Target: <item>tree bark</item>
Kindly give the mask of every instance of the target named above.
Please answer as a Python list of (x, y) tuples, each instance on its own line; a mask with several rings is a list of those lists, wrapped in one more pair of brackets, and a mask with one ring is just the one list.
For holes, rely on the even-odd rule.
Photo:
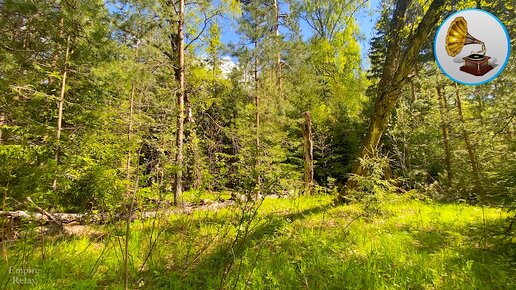
[(455, 82), (455, 91), (457, 107), (458, 115), (461, 126), (461, 134), (466, 148), (468, 153), (468, 157), (472, 168), (473, 178), (475, 182), (476, 189), (482, 196), (484, 192), (482, 184), (482, 180), (478, 161), (476, 157), (475, 150), (473, 146), (470, 141), (469, 134), (466, 129), (466, 124), (464, 118), (462, 109), (462, 105), (460, 97), (460, 91), (459, 86)]
[[(128, 127), (127, 141), (129, 145), (130, 145), (132, 134), (133, 121), (134, 103), (135, 86), (134, 83), (131, 85), (130, 106), (129, 114)], [(131, 173), (131, 167), (130, 169), (131, 161), (131, 149), (129, 149), (127, 155), (126, 170), (126, 178), (129, 182), (130, 179)]]
[(305, 193), (312, 193), (314, 186), (314, 178), (313, 155), (313, 145), (312, 128), (312, 124), (311, 115), (309, 111), (303, 113), (305, 119), (304, 128), (304, 173), (305, 189)]
[(131, 192), (130, 186), (131, 174), (131, 151), (130, 144), (132, 136), (133, 119), (134, 103), (135, 87), (134, 82), (131, 86), (130, 104), (128, 126), (127, 139), (129, 147), (127, 157), (126, 171), (127, 187), (127, 197), (130, 202), (129, 208), (127, 210), (126, 226), (125, 239), (125, 246), (124, 267), (125, 289), (129, 289), (129, 271), (128, 267), (129, 253), (129, 241), (130, 237), (131, 221), (130, 217), (133, 209), (134, 201), (134, 195), (135, 191)]
[(262, 183), (262, 180), (260, 170), (260, 111), (260, 99), (258, 91), (259, 84), (258, 71), (258, 59), (257, 52), (258, 46), (257, 39), (254, 43), (255, 47), (254, 66), (254, 78), (255, 110), (255, 124), (256, 134), (255, 138), (256, 154), (255, 170), (256, 172), (256, 180), (257, 194), (259, 194)]
[(5, 118), (3, 113), (0, 113), (0, 145), (2, 145), (3, 144), (2, 133), (3, 128), (4, 124)]
[[(9, 257), (8, 253), (7, 240), (11, 238), (10, 226), (12, 221), (9, 217), (5, 217), (5, 221), (0, 220), (0, 221), (4, 226), (1, 233), (0, 238), (2, 239), (1, 244), (2, 242), (2, 250), (3, 258), (6, 263), (8, 263), (8, 257)], [(6, 208), (7, 189), (9, 186), (9, 182), (8, 182), (6, 187), (3, 191), (2, 208), (2, 212), (4, 212)], [(0, 129), (1, 131), (1, 126)]]
[[(274, 28), (276, 39), (276, 43), (277, 49), (280, 49), (280, 42), (279, 21), (280, 15), (279, 11), (279, 7), (278, 0), (274, 0), (273, 2), (274, 22)], [(276, 56), (276, 73), (277, 87), (280, 97), (282, 94), (282, 82), (281, 61), (281, 54), (279, 50)]]
[(188, 94), (185, 94), (186, 119), (187, 125), (187, 135), (186, 139), (187, 145), (189, 142), (189, 148), (192, 153), (192, 167), (193, 189), (199, 189), (202, 183), (202, 178), (201, 159), (199, 150), (195, 119), (193, 115), (193, 109)]
[(185, 0), (179, 0), (179, 9), (177, 43), (178, 63), (176, 69), (176, 79), (178, 82), (179, 86), (177, 94), (178, 114), (177, 122), (176, 141), (177, 152), (176, 155), (176, 169), (175, 180), (174, 203), (176, 206), (180, 203), (182, 192), (183, 161), (183, 152), (184, 130), (184, 123), (185, 107), (184, 103), (185, 95), (185, 79), (184, 56), (184, 18)]
[(443, 143), (445, 151), (445, 162), (447, 174), (447, 180), (448, 186), (451, 186), (453, 177), (451, 165), (451, 152), (449, 140), (449, 110), (447, 101), (440, 83), (438, 80), (436, 86), (441, 122), (441, 128), (443, 136)]
[(410, 78), (411, 95), (411, 99), (410, 100), (412, 105), (416, 100), (416, 90), (413, 78)]
[[(358, 158), (368, 158), (373, 157), (376, 153), (377, 147), (389, 121), (390, 116), (400, 96), (401, 90), (408, 80), (408, 75), (413, 69), (415, 64), (420, 50), (424, 43), (428, 40), (428, 36), (440, 18), (445, 5), (446, 0), (433, 0), (429, 8), (423, 17), (415, 32), (409, 40), (405, 50), (402, 50), (401, 39), (401, 32), (405, 24), (404, 18), (410, 1), (401, 0), (397, 0), (395, 6), (394, 14), (390, 29), (388, 36), (389, 42), (387, 49), (387, 57), (385, 62), (381, 79), (378, 85), (378, 93), (369, 127), (358, 154)], [(344, 189), (340, 194), (340, 200), (346, 200), (345, 195), (351, 189), (356, 188), (356, 183), (349, 179)], [(358, 175), (365, 175), (364, 169), (359, 161), (354, 164), (351, 174)]]
[[(70, 48), (70, 42), (71, 38), (68, 35), (67, 39), (65, 55), (64, 61), (64, 65), (62, 79), (60, 95), (58, 106), (58, 116), (57, 125), (56, 142), (55, 157), (56, 167), (59, 163), (59, 159), (60, 155), (61, 144), (60, 144), (62, 128), (63, 108), (65, 99), (66, 85), (68, 70), (68, 63)], [(56, 190), (57, 186), (57, 177), (55, 177), (52, 186), (53, 190)]]
[(57, 225), (62, 229), (63, 224), (62, 223), (60, 220), (53, 215), (46, 211), (40, 207), (29, 197), (27, 197), (26, 200), (31, 206), (35, 208), (48, 218), (51, 221)]
[[(62, 50), (61, 52), (62, 48), (61, 45), (59, 41), (56, 41), (55, 46), (52, 52), (52, 56), (50, 64), (50, 72), (54, 72), (58, 70), (58, 62), (61, 56)], [(52, 91), (53, 87), (55, 77), (50, 73), (47, 75), (48, 87)], [(58, 34), (60, 37), (64, 35), (64, 21), (63, 17), (61, 17), (59, 23), (59, 34)], [(49, 102), (47, 105), (46, 109), (50, 116), (52, 113), (52, 104)], [(46, 119), (45, 121), (45, 125), (48, 125), (50, 119)]]

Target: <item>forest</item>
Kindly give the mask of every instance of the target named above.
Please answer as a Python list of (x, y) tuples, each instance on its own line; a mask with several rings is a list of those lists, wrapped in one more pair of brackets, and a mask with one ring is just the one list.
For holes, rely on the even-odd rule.
[[(514, 59), (516, 32), (515, 1), (507, 0), (113, 0), (0, 0), (0, 289), (516, 289), (516, 63)], [(497, 17), (509, 32), (512, 55), (502, 73), (490, 82), (475, 86), (462, 85), (445, 76), (435, 61), (433, 42), (440, 23), (453, 13), (470, 8), (482, 9)]]

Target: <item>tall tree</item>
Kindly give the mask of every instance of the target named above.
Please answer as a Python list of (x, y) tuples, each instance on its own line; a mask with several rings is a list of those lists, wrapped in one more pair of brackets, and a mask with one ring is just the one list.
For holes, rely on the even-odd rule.
[(276, 83), (278, 92), (280, 97), (282, 94), (282, 78), (281, 73), (282, 65), (280, 45), (281, 40), (280, 35), (280, 18), (285, 16), (280, 13), (280, 4), (278, 0), (273, 0), (273, 10), (274, 23), (273, 28), (275, 35), (276, 43), (276, 47), (278, 50), (276, 57)]
[(448, 186), (452, 186), (452, 179), (453, 175), (451, 163), (451, 152), (449, 136), (450, 127), (449, 120), (449, 108), (447, 99), (444, 92), (444, 87), (438, 80), (436, 84), (436, 93), (438, 99), (439, 109), (441, 121), (441, 127), (443, 139), (443, 143), (445, 155), (445, 161)]
[[(442, 15), (448, 1), (442, 0), (433, 0), (414, 32), (408, 38), (406, 45), (402, 45), (403, 35), (402, 31), (407, 24), (406, 19), (406, 14), (410, 1), (405, 1), (399, 0), (395, 2), (395, 6), (388, 35), (387, 57), (384, 63), (381, 78), (377, 90), (377, 96), (369, 127), (359, 153), (359, 158), (366, 158), (373, 157), (376, 153), (377, 147), (386, 128), (392, 111), (395, 106), (400, 95), (400, 91), (408, 81), (407, 75), (411, 72), (421, 48), (428, 40), (428, 36)], [(355, 187), (357, 184), (350, 179), (346, 184), (345, 189), (341, 191), (340, 198), (345, 199), (346, 192)], [(356, 162), (351, 173), (357, 175), (363, 175), (366, 173), (360, 162)]]
[(482, 194), (484, 193), (482, 182), (482, 178), (475, 150), (471, 142), (469, 134), (467, 130), (463, 112), (462, 104), (460, 94), (460, 89), (456, 82), (455, 85), (455, 93), (458, 117), (459, 117), (461, 135), (465, 145), (472, 170), (473, 176), (474, 181), (476, 186), (476, 190)]
[(185, 98), (185, 74), (184, 51), (184, 18), (185, 0), (180, 0), (179, 3), (178, 20), (177, 41), (175, 45), (177, 50), (178, 60), (175, 70), (175, 77), (179, 85), (177, 95), (178, 114), (177, 119), (176, 146), (177, 153), (176, 154), (176, 169), (175, 180), (174, 203), (177, 205), (180, 201), (182, 193), (183, 162), (183, 144), (184, 136)]
[[(58, 104), (57, 121), (56, 140), (57, 141), (55, 151), (55, 159), (56, 165), (59, 164), (60, 147), (62, 127), (63, 113), (63, 108), (65, 100), (66, 86), (67, 84), (68, 66), (70, 50), (70, 36), (68, 35), (66, 43), (64, 58), (64, 64), (61, 81), (61, 87), (59, 99)], [(57, 184), (57, 178), (54, 178), (53, 184), (52, 186), (55, 191)]]
[(312, 193), (314, 186), (314, 178), (313, 155), (313, 144), (312, 123), (311, 116), (309, 110), (304, 113), (305, 120), (303, 133), (304, 135), (304, 170), (305, 192), (308, 193)]
[(254, 49), (255, 53), (254, 58), (254, 67), (253, 71), (254, 83), (254, 90), (255, 112), (255, 131), (256, 138), (255, 136), (256, 164), (255, 162), (256, 185), (257, 195), (260, 191), (262, 186), (261, 165), (260, 167), (261, 162), (260, 158), (261, 154), (261, 150), (260, 141), (261, 140), (260, 133), (260, 106), (259, 83), (259, 79), (258, 70), (259, 64), (258, 57), (257, 52), (258, 54), (258, 40), (254, 40)]
[(0, 146), (2, 143), (2, 134), (5, 118), (3, 114), (4, 113), (0, 113)]
[[(240, 22), (241, 32), (253, 45), (252, 51), (250, 51), (249, 59), (249, 63), (252, 67), (252, 85), (253, 89), (252, 93), (254, 101), (254, 132), (255, 138), (254, 142), (255, 148), (254, 147), (255, 156), (254, 161), (255, 189), (258, 194), (262, 186), (262, 169), (261, 163), (263, 154), (261, 140), (261, 122), (261, 106), (260, 89), (262, 85), (260, 77), (263, 77), (263, 72), (267, 62), (261, 54), (264, 50), (266, 46), (262, 42), (267, 36), (272, 27), (273, 28), (270, 21), (271, 17), (266, 12), (265, 7), (269, 5), (268, 1), (242, 1), (244, 7), (243, 14), (243, 18)], [(260, 70), (262, 73), (260, 76)]]

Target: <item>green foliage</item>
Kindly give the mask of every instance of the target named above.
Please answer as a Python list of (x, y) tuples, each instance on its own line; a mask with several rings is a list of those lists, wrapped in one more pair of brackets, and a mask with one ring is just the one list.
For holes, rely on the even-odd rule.
[[(57, 210), (83, 211), (89, 208), (114, 209), (120, 201), (122, 192), (138, 178), (138, 186), (163, 193), (171, 191), (174, 173), (176, 107), (174, 97), (177, 86), (173, 80), (176, 49), (171, 43), (177, 30), (174, 3), (167, 1), (148, 2), (135, 0), (105, 3), (101, 1), (73, 2), (9, 2), (2, 6), (2, 25), (8, 29), (0, 37), (10, 46), (0, 48), (2, 59), (0, 85), (2, 102), (1, 113), (6, 122), (2, 125), (2, 146), (15, 146), (20, 154), (4, 153), (1, 170), (11, 173), (2, 179), (2, 188), (15, 198), (34, 197), (39, 204), (52, 206)], [(184, 177), (187, 190), (249, 190), (256, 186), (256, 176), (261, 175), (264, 182), (278, 181), (276, 191), (283, 193), (295, 193), (302, 187), (302, 112), (312, 111), (314, 127), (316, 181), (325, 188), (330, 181), (338, 186), (345, 181), (359, 145), (362, 123), (361, 111), (366, 99), (363, 92), (367, 84), (360, 66), (361, 58), (357, 37), (359, 30), (354, 19), (349, 17), (358, 4), (335, 6), (343, 13), (337, 18), (328, 13), (331, 37), (315, 36), (308, 41), (302, 41), (297, 18), (313, 13), (318, 8), (309, 3), (291, 3), (290, 16), (281, 18), (280, 38), (271, 29), (275, 21), (266, 1), (251, 1), (247, 6), (235, 1), (202, 1), (188, 6), (185, 26), (190, 39), (199, 34), (198, 40), (188, 44), (186, 67), (188, 105), (191, 109), (192, 123), (187, 122)], [(228, 47), (221, 43), (219, 14), (238, 20), (238, 30), (243, 41), (229, 47), (233, 57), (228, 58)], [(57, 141), (57, 108), (65, 67), (64, 56), (68, 35), (71, 41), (64, 101), (62, 131)], [(255, 148), (256, 133), (254, 115), (257, 109), (253, 104), (255, 93), (261, 97), (260, 149)], [(255, 58), (259, 64), (259, 84), (256, 92), (249, 78)], [(282, 62), (282, 89), (280, 93), (275, 73), (278, 54)], [(134, 116), (129, 120), (130, 98), (134, 96)], [(246, 44), (246, 40), (257, 40), (256, 49)], [(34, 28), (29, 35), (20, 22)], [(222, 68), (234, 62), (238, 64), (230, 71)], [(128, 122), (132, 122), (132, 137), (128, 138)], [(280, 0), (280, 11), (288, 6)], [(128, 155), (131, 159), (127, 169)]]
[(393, 184), (395, 180), (389, 180), (385, 173), (388, 169), (390, 165), (390, 159), (383, 157), (361, 159), (359, 160), (366, 171), (368, 175), (351, 175), (350, 180), (357, 183), (357, 188), (352, 195), (356, 196), (360, 200), (363, 196), (370, 195), (375, 196), (393, 192), (396, 188)]
[[(177, 1), (112, 0), (42, 1), (0, 1), (0, 194), (3, 210), (27, 210), (26, 197), (47, 211), (84, 212), (120, 217), (127, 213), (130, 193), (135, 193), (134, 216), (158, 214), (158, 218), (135, 220), (128, 235), (130, 288), (168, 289), (275, 288), (298, 288), (515, 289), (514, 238), (516, 203), (516, 170), (514, 61), (491, 83), (475, 87), (457, 86), (435, 71), (429, 37), (407, 79), (379, 150), (379, 157), (359, 160), (367, 174), (348, 176), (361, 145), (386, 58), (387, 30), (391, 24), (393, 4), (385, 0), (369, 54), (371, 67), (365, 72), (360, 49), (361, 31), (354, 14), (366, 3), (359, 1), (333, 1), (278, 0), (278, 22), (270, 0), (186, 1), (186, 106), (183, 180), (186, 215), (169, 210), (174, 186), (177, 120)], [(83, 289), (120, 287), (124, 270), (121, 256), (126, 225), (116, 221), (98, 227), (100, 237), (87, 233), (79, 238), (55, 234), (33, 223), (18, 225), (1, 220), (2, 228), (13, 230), (15, 241), (1, 238), (4, 263), (0, 263), (0, 278), (11, 266), (40, 268), (35, 289)], [(303, 112), (311, 112), (315, 184), (313, 196), (300, 196), (304, 191)], [(461, 1), (448, 10), (480, 6), (501, 18), (515, 39), (514, 6), (510, 1)], [(410, 1), (405, 26), (399, 33), (401, 46), (405, 47), (430, 2)], [(351, 205), (335, 206), (331, 201), (347, 180), (358, 185), (350, 195)], [(237, 196), (236, 205), (212, 211), (193, 210), (202, 204)], [(240, 36), (237, 43), (223, 44), (222, 31), (231, 27)], [(58, 130), (58, 105), (63, 91), (62, 129)], [(447, 161), (443, 128), (448, 129), (449, 165)], [(493, 234), (506, 229), (510, 221), (509, 240)], [(314, 31), (309, 37), (300, 27), (301, 20)], [(259, 193), (272, 197), (252, 203)], [(504, 207), (509, 214), (488, 205)], [(460, 204), (437, 204), (443, 200)], [(482, 202), (483, 207), (464, 204)]]
[[(11, 198), (20, 202), (30, 193), (32, 197), (36, 197), (37, 200), (49, 201), (49, 196), (46, 185), (51, 183), (52, 177), (49, 173), (55, 168), (55, 164), (51, 161), (47, 163), (48, 153), (50, 148), (40, 147), (28, 147), (20, 145), (0, 145), (0, 162), (3, 174), (0, 175), (0, 190)], [(15, 204), (10, 202), (9, 204)]]
[(392, 180), (386, 173), (390, 168), (390, 160), (385, 157), (375, 157), (377, 158), (359, 159), (367, 175), (350, 175), (350, 182), (357, 184), (353, 190), (349, 192), (349, 199), (360, 202), (366, 216), (372, 216), (385, 213), (385, 204), (390, 202), (397, 187), (396, 184), (396, 180)]
[(86, 208), (90, 209), (93, 207), (101, 207), (105, 210), (112, 211), (114, 205), (120, 204), (122, 195), (126, 190), (126, 185), (116, 175), (116, 170), (94, 165), (92, 168), (86, 167), (81, 169), (81, 174), (69, 181), (74, 185), (69, 187), (68, 191), (61, 194), (59, 202), (65, 206), (70, 210), (81, 212)]
[[(240, 226), (237, 208), (224, 208), (217, 211), (197, 211), (189, 215), (178, 214), (156, 220), (138, 221), (133, 224), (133, 233), (129, 244), (132, 258), (130, 265), (131, 287), (159, 289), (207, 289), (236, 287), (267, 288), (320, 288), (345, 287), (351, 289), (431, 288), (450, 289), (478, 288), (485, 289), (512, 289), (516, 284), (513, 263), (514, 245), (493, 232), (500, 230), (506, 216), (500, 209), (477, 206), (423, 202), (404, 197), (395, 198), (384, 207), (392, 214), (363, 218), (360, 204), (333, 206), (331, 196), (314, 196), (295, 199), (266, 199), (253, 222), (247, 239), (237, 246), (231, 243)], [(11, 248), (9, 263), (0, 263), (0, 273), (6, 273), (9, 266), (40, 269), (35, 277), (38, 289), (90, 287), (116, 288), (123, 283), (118, 240), (121, 224), (103, 226), (97, 229), (105, 233), (103, 240), (91, 240), (87, 238), (60, 238), (47, 236), (44, 243), (33, 243), (39, 236), (28, 231), (26, 238)], [(142, 267), (152, 243), (148, 240), (151, 236), (158, 239), (152, 254)], [(23, 264), (18, 264), (14, 258), (20, 252), (27, 253)], [(221, 283), (228, 262), (233, 259), (235, 263)]]

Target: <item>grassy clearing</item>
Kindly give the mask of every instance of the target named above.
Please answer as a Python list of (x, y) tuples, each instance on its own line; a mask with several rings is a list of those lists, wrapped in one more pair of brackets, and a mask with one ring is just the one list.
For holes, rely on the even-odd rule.
[[(292, 199), (266, 199), (250, 226), (249, 234), (242, 236), (243, 226), (239, 222), (240, 212), (238, 207), (224, 208), (214, 212), (198, 211), (188, 215), (177, 215), (161, 219), (135, 222), (130, 242), (131, 254), (131, 279), (134, 288), (151, 289), (212, 289), (216, 288), (291, 289), (307, 288), (314, 289), (516, 289), (516, 249), (513, 242), (494, 234), (499, 231), (506, 216), (498, 209), (466, 205), (432, 203), (400, 198), (382, 206), (379, 214), (365, 215), (361, 204), (333, 206), (331, 196), (315, 196)], [(0, 263), (2, 287), (15, 288), (9, 268), (37, 269), (38, 273), (29, 276), (37, 282), (26, 289), (91, 289), (98, 288), (121, 289), (123, 284), (122, 254), (123, 228), (120, 224), (100, 228), (107, 233), (103, 240), (91, 241), (87, 238), (75, 238), (56, 236), (44, 238), (29, 230), (26, 237), (8, 248), (9, 261)], [(152, 256), (148, 256), (149, 248), (153, 248)], [(241, 238), (235, 241), (235, 237), (239, 232)]]

